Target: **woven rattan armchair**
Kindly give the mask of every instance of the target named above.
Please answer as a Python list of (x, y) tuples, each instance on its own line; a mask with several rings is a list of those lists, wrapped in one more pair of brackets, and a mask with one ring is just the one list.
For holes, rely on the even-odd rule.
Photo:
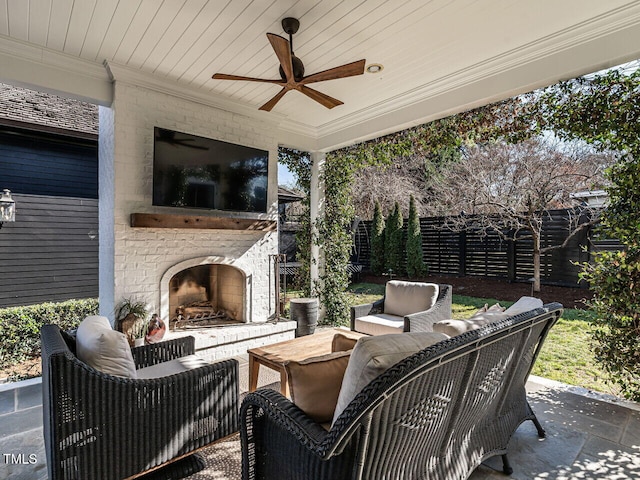
[[(440, 284), (437, 299), (433, 306), (428, 310), (414, 313), (404, 316), (403, 332), (429, 332), (433, 331), (433, 324), (443, 320), (450, 319), (452, 314), (452, 285)], [(375, 302), (351, 307), (350, 312), (350, 326), (351, 330), (356, 330), (356, 318), (381, 314), (384, 313), (385, 297)]]
[[(44, 435), (49, 479), (105, 480), (126, 478), (183, 457), (238, 430), (238, 362), (231, 359), (169, 376), (151, 379), (127, 379), (104, 374), (81, 362), (75, 355), (75, 338), (52, 324), (41, 329), (42, 357)], [(132, 353), (138, 369), (194, 353), (194, 337), (185, 337), (134, 349)]]
[(522, 421), (533, 420), (541, 437), (545, 433), (527, 402), (525, 384), (534, 362), (548, 332), (562, 312), (561, 304), (549, 304), (542, 307), (439, 342), (401, 361), (369, 383), (337, 418), (328, 431), (312, 420), (280, 393), (268, 390), (251, 393), (243, 401), (240, 414), (244, 480), (272, 479), (287, 480), (305, 479), (410, 480), (414, 479), (465, 480), (481, 462), (490, 456), (503, 455), (505, 473), (512, 473), (506, 458), (508, 441)]

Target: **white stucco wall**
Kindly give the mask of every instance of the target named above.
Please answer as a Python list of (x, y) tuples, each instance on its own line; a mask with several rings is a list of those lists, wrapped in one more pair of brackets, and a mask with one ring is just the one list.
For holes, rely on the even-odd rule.
[[(261, 121), (116, 80), (114, 87), (114, 100), (111, 107), (101, 107), (100, 121), (99, 176), (100, 211), (100, 311), (113, 321), (114, 305), (128, 296), (148, 302), (158, 313), (160, 308), (160, 282), (166, 271), (176, 264), (197, 258), (214, 257), (236, 259), (243, 268), (251, 285), (251, 296), (248, 300), (250, 316), (247, 321), (264, 322), (274, 310), (273, 272), (269, 262), (269, 254), (276, 254), (278, 250), (277, 232), (256, 232), (229, 230), (131, 228), (130, 213), (157, 213), (229, 216), (277, 220), (277, 141), (274, 130)], [(268, 211), (267, 215), (152, 207), (153, 140), (154, 126), (263, 149), (269, 151)]]

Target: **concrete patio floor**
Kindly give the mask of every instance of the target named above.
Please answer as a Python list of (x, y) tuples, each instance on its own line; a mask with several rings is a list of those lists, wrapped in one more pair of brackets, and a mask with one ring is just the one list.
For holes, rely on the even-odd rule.
[[(514, 471), (510, 478), (517, 480), (576, 479), (598, 479), (615, 480), (640, 478), (640, 405), (561, 384), (537, 377), (531, 377), (527, 385), (531, 405), (547, 432), (546, 439), (539, 439), (532, 422), (525, 422), (514, 435), (509, 446), (509, 458)], [(47, 478), (42, 432), (42, 427), (10, 436), (0, 446), (0, 479), (30, 480)], [(470, 480), (488, 480), (508, 478), (501, 472), (502, 464), (499, 456), (488, 460), (471, 475)], [(34, 454), (37, 459), (36, 463), (30, 464), (28, 456), (23, 464), (8, 464), (4, 454)], [(246, 355), (238, 358), (240, 365), (241, 390), (246, 392), (248, 380), (248, 361)], [(260, 372), (259, 385), (265, 385), (279, 380), (277, 373), (263, 367)], [(197, 474), (192, 477), (203, 478)]]

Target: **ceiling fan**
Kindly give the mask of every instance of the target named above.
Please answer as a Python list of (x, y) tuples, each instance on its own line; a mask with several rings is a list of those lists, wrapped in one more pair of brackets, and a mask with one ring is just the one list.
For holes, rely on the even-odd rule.
[(293, 54), (292, 35), (299, 30), (299, 20), (290, 17), (282, 19), (282, 27), (289, 36), (289, 40), (275, 34), (267, 33), (268, 38), (280, 62), (279, 70), (281, 79), (272, 80), (217, 73), (213, 75), (212, 79), (229, 80), (238, 80), (269, 83), (282, 86), (281, 91), (259, 108), (269, 112), (289, 90), (297, 90), (326, 107), (330, 109), (342, 104), (343, 102), (307, 86), (309, 84), (329, 80), (344, 78), (363, 74), (366, 60), (361, 60), (319, 72), (308, 76), (304, 76), (304, 66), (302, 61)]

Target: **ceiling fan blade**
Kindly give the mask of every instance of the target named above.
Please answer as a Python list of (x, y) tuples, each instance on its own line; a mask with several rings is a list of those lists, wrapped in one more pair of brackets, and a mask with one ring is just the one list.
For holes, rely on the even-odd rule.
[(269, 112), (287, 92), (289, 89), (285, 87), (277, 94), (273, 97), (267, 102), (258, 109), (261, 110)]
[(217, 73), (212, 76), (213, 79), (228, 80), (239, 80), (255, 82), (274, 83), (279, 84), (283, 84), (282, 80), (278, 80), (262, 79), (258, 78), (241, 76)]
[(278, 35), (270, 33), (266, 34), (277, 56), (285, 74), (287, 81), (293, 81), (293, 73), (291, 49), (289, 41)]
[(305, 77), (298, 83), (305, 84), (313, 83), (321, 81), (337, 79), (349, 77), (363, 74), (366, 60), (361, 60), (323, 71)]
[(311, 88), (301, 85), (299, 90), (310, 98), (316, 101), (326, 107), (330, 109), (343, 104), (343, 102), (327, 95)]

